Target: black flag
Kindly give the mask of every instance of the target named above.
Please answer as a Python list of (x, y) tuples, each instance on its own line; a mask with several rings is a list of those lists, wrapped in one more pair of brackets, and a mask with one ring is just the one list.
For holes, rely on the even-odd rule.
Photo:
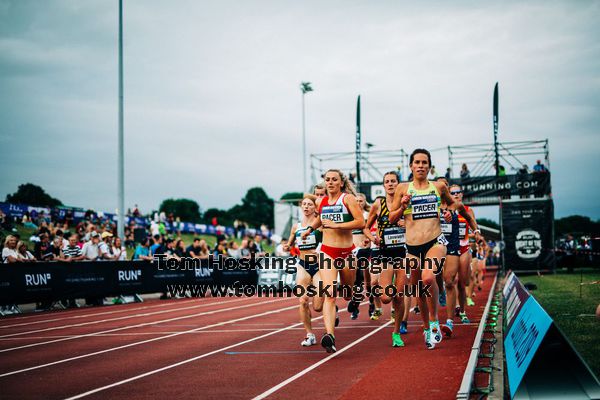
[(493, 106), (493, 119), (494, 141), (495, 163), (496, 176), (500, 175), (499, 174), (499, 165), (498, 142), (498, 125), (499, 121), (498, 106), (498, 83), (496, 82), (494, 91)]
[(360, 111), (360, 94), (357, 101), (356, 124), (356, 152), (355, 150), (356, 156), (356, 179), (357, 187), (361, 183), (360, 170), (361, 146)]

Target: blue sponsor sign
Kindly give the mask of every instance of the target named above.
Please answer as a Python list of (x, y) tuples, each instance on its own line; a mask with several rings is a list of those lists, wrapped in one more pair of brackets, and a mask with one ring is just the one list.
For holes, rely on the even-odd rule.
[(509, 274), (504, 290), (505, 330), (504, 346), (510, 393), (510, 398), (514, 396), (535, 354), (552, 323), (552, 319), (535, 299), (529, 294), (515, 275)]

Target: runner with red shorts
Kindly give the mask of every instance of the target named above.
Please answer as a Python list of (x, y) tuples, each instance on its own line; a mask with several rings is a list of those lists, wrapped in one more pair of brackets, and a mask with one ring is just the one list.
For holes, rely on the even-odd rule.
[[(466, 310), (465, 305), (475, 305), (471, 298), (467, 298), (467, 288), (470, 284), (471, 270), (471, 261), (472, 257), (469, 248), (469, 226), (466, 219), (461, 215), (459, 215), (459, 229), (460, 247), (459, 251), (460, 255), (459, 264), (459, 276), (457, 288), (458, 290), (458, 304), (457, 311), (462, 323), (468, 323), (470, 322), (466, 314)], [(462, 188), (455, 184), (450, 187), (450, 193), (454, 200), (462, 204), (463, 196)], [(475, 222), (473, 233), (479, 235), (480, 233), (475, 218), (473, 210), (469, 206), (464, 206), (466, 210)]]
[[(326, 186), (327, 195), (317, 200), (317, 208), (319, 215), (316, 220), (302, 235), (303, 239), (319, 227), (323, 225), (323, 241), (321, 247), (321, 252), (324, 258), (323, 264), (319, 266), (320, 275), (325, 288), (328, 288), (323, 307), (323, 314), (326, 333), (321, 339), (321, 343), (328, 353), (336, 352), (334, 332), (336, 313), (336, 299), (333, 295), (339, 271), (341, 283), (346, 287), (350, 287), (354, 284), (356, 271), (350, 265), (348, 258), (354, 248), (352, 234), (352, 229), (363, 229), (365, 222), (361, 211), (355, 196), (354, 186), (340, 170), (331, 169), (326, 172), (324, 181)], [(352, 292), (344, 291), (344, 296), (347, 301), (351, 299)]]

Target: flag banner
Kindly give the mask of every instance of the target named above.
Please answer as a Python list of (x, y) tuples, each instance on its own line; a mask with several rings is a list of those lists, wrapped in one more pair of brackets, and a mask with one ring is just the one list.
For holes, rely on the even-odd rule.
[(502, 207), (502, 214), (503, 238), (506, 245), (504, 252), (505, 264), (514, 271), (526, 271), (553, 270), (555, 266), (555, 255), (553, 249), (553, 225), (554, 213), (552, 200), (534, 200), (530, 201), (503, 202)]

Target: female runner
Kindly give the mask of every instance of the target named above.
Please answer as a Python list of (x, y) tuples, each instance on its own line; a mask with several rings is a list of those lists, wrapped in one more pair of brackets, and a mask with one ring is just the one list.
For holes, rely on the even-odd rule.
[[(311, 260), (311, 258), (318, 256), (317, 250), (322, 238), (322, 233), (318, 230), (313, 231), (304, 239), (301, 238), (302, 233), (307, 230), (310, 225), (314, 223), (317, 217), (315, 201), (309, 196), (305, 196), (301, 203), (301, 209), (303, 214), (302, 221), (292, 226), (288, 243), (284, 247), (284, 251), (289, 251), (295, 243), (299, 251), (298, 263), (296, 275), (296, 284), (305, 288), (305, 295), (300, 298), (300, 307), (299, 309), (300, 319), (304, 326), (306, 331), (306, 337), (301, 343), (302, 346), (310, 346), (316, 344), (316, 338), (313, 332), (311, 320), (312, 318), (309, 306), (309, 298), (306, 293), (308, 285), (312, 285), (318, 289), (321, 278), (319, 271), (318, 260)], [(315, 295), (312, 300), (313, 309), (317, 312), (322, 312), (323, 298)], [(307, 259), (309, 255), (314, 256)]]
[[(367, 224), (364, 230), (366, 231), (377, 221), (378, 230), (372, 241), (379, 245), (381, 260), (388, 259), (398, 260), (406, 257), (405, 236), (404, 222), (400, 220), (393, 225), (389, 220), (389, 205), (393, 201), (395, 192), (399, 182), (398, 175), (394, 170), (385, 174), (383, 178), (383, 185), (387, 196), (377, 198), (374, 202), (368, 217)], [(405, 271), (397, 265), (394, 269), (394, 262), (386, 262), (379, 265), (381, 269), (379, 282), (383, 290), (380, 297), (375, 297), (385, 304), (393, 302), (394, 329), (392, 335), (392, 347), (401, 347), (405, 345), (400, 336), (401, 323), (404, 315), (404, 298), (397, 295), (391, 298), (385, 288), (394, 284), (398, 293), (402, 292), (407, 281)]]
[[(354, 247), (352, 237), (352, 229), (362, 229), (365, 223), (362, 213), (356, 199), (353, 185), (340, 170), (331, 169), (326, 172), (324, 180), (327, 193), (325, 197), (317, 199), (316, 203), (319, 214), (316, 220), (300, 237), (304, 239), (313, 231), (323, 225), (323, 241), (320, 251), (323, 257), (323, 264), (319, 266), (321, 279), (326, 290), (326, 296), (323, 307), (323, 314), (326, 333), (321, 340), (321, 344), (328, 353), (336, 352), (334, 330), (336, 316), (335, 293), (337, 281), (338, 270), (341, 283), (347, 288), (351, 287), (355, 280), (355, 272), (346, 258), (350, 255)], [(350, 300), (352, 291), (344, 290), (344, 299)]]
[[(432, 349), (441, 341), (442, 337), (437, 316), (438, 289), (435, 280), (434, 269), (427, 268), (425, 261), (432, 263), (436, 261), (441, 264), (446, 255), (447, 240), (441, 231), (440, 222), (440, 206), (442, 198), (449, 207), (454, 206), (454, 199), (450, 196), (447, 186), (441, 182), (430, 182), (427, 178), (431, 165), (430, 153), (424, 149), (417, 149), (410, 155), (410, 167), (413, 174), (413, 180), (409, 183), (399, 184), (395, 194), (389, 219), (391, 223), (396, 223), (401, 214), (405, 214), (407, 258), (411, 259), (419, 267), (411, 271), (411, 282), (416, 285), (420, 279), (424, 285), (431, 285), (431, 297), (422, 295), (419, 300), (424, 328), (424, 338), (427, 349)], [(461, 204), (458, 211), (463, 216), (468, 214)]]

